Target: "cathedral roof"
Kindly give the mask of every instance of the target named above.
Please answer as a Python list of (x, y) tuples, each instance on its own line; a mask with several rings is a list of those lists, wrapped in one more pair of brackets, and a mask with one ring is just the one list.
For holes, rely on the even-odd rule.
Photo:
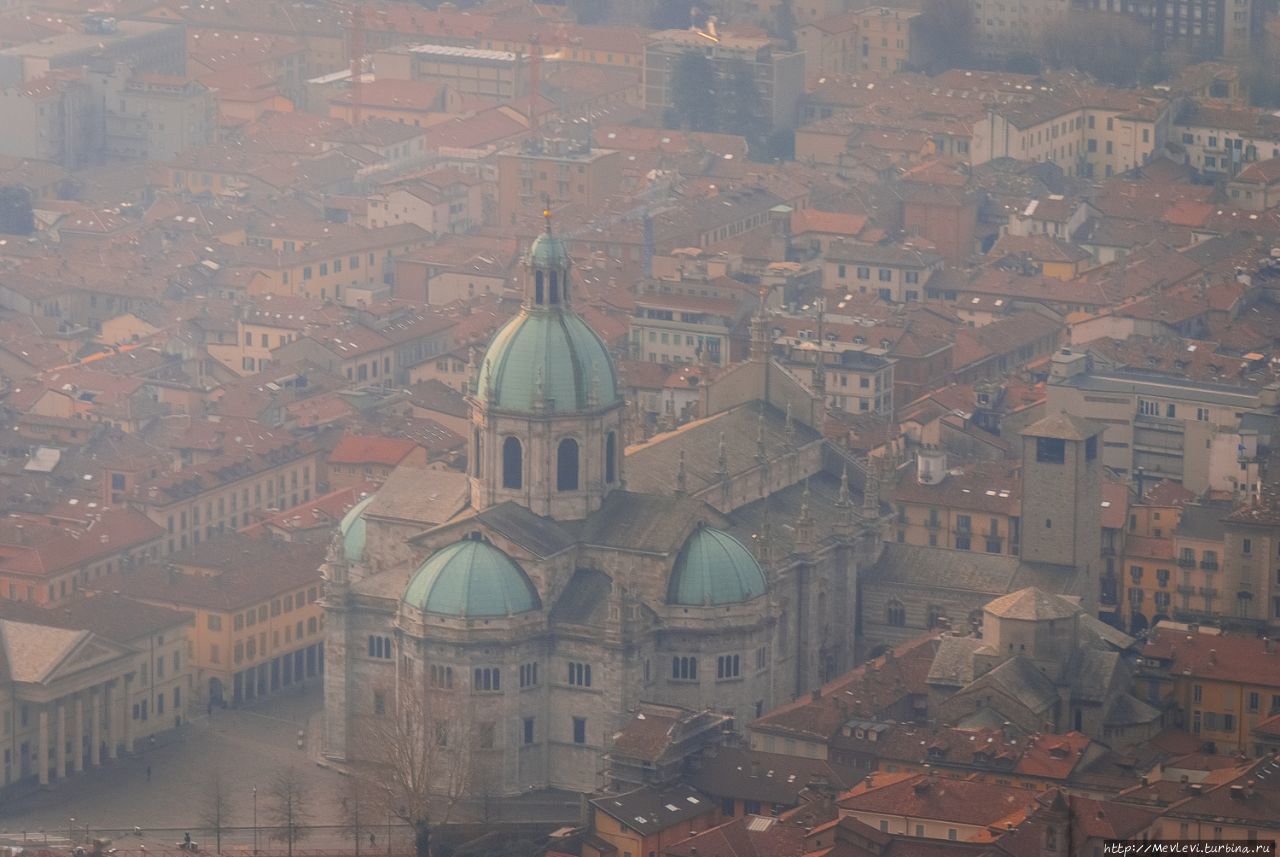
[(472, 539), (465, 539), (436, 551), (414, 574), (404, 592), (403, 601), (409, 606), (428, 613), (464, 618), (508, 616), (537, 609), (541, 606), (537, 593), (527, 576), (511, 558), (488, 542)]
[(354, 563), (363, 561), (366, 538), (366, 524), (363, 514), (376, 495), (371, 495), (357, 503), (345, 514), (340, 523), (339, 528), (342, 542), (343, 558), (348, 562)]
[(719, 605), (748, 602), (765, 593), (765, 578), (756, 560), (742, 543), (728, 533), (708, 527), (699, 527), (687, 540), (681, 550), (669, 579), (667, 601), (671, 604), (690, 606)]
[(1034, 587), (1028, 587), (991, 601), (985, 608), (986, 612), (1001, 618), (1036, 621), (1071, 618), (1082, 611), (1079, 605), (1063, 597), (1043, 591)]

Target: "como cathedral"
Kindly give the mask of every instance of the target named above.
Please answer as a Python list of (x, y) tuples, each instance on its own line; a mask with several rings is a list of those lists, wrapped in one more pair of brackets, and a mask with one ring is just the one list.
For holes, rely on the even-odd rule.
[(703, 386), (699, 419), (628, 446), (628, 410), (611, 356), (600, 337), (577, 315), (568, 252), (548, 224), (525, 257), (522, 308), (492, 339), (471, 383), (468, 471), (399, 470), (344, 517), (322, 572), (326, 582), (325, 756), (338, 763), (358, 763), (379, 723), (419, 700), (439, 753), (466, 760), (470, 793), (499, 797), (548, 788), (587, 792), (598, 789), (611, 739), (643, 701), (721, 712), (739, 726), (854, 666), (857, 568), (875, 560), (879, 499), (875, 477), (820, 434), (824, 398), (771, 358), (766, 317), (754, 317), (750, 356)]

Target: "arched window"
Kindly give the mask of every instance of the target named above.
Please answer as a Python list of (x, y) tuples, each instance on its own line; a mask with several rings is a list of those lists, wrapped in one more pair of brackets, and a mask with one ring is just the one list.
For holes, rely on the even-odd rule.
[(543, 271), (539, 270), (535, 272), (535, 304), (540, 305), (544, 303), (544, 275)]
[(549, 273), (550, 281), (549, 303), (556, 304), (559, 302), (559, 283), (558, 272), (552, 271)]
[(617, 441), (615, 432), (609, 432), (606, 437), (605, 450), (605, 480), (607, 484), (611, 484), (615, 482), (617, 477), (616, 468)]
[(517, 437), (509, 436), (504, 440), (502, 449), (503, 463), (502, 483), (504, 488), (511, 489), (522, 489), (523, 475), (522, 446)]
[(557, 452), (557, 491), (574, 491), (579, 489), (579, 447), (577, 441), (571, 438), (565, 438), (560, 442)]
[(894, 599), (889, 602), (887, 609), (887, 621), (890, 626), (901, 627), (905, 625), (905, 609), (902, 603)]
[(946, 621), (941, 607), (931, 605), (928, 609), (927, 616), (927, 628), (933, 629)]
[(481, 437), (479, 429), (475, 429), (473, 435), (473, 472), (476, 478), (482, 477)]

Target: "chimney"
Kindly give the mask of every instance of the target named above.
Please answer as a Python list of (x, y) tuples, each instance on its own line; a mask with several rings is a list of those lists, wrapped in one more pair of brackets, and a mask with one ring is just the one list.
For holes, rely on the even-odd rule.
[(1209, 653), (1209, 663), (1212, 665), (1216, 665), (1217, 654), (1216, 649), (1211, 649)]
[(753, 758), (750, 765), (750, 776), (754, 778), (758, 777), (760, 772), (760, 764), (759, 760)]
[(1245, 797), (1245, 786), (1241, 784), (1233, 784), (1230, 791), (1232, 799), (1239, 800), (1243, 800)]
[(820, 689), (815, 689), (811, 691), (811, 701), (816, 702), (821, 699), (821, 694)]

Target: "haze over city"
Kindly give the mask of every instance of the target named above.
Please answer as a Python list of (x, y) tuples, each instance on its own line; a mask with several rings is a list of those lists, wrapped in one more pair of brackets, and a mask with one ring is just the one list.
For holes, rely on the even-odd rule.
[(1116, 844), (1178, 840), (1193, 852), (1280, 844), (1280, 5), (1274, 0), (529, 0), (0, 0), (0, 849), (16, 857), (1102, 857)]

